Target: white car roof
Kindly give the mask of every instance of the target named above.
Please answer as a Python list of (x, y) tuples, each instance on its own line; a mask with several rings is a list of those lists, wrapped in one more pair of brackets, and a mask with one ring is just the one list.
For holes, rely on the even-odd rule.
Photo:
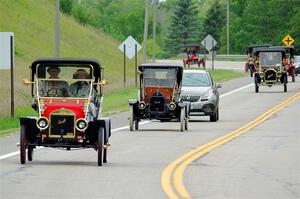
[(185, 70), (182, 72), (187, 73), (209, 73), (207, 71), (203, 70)]

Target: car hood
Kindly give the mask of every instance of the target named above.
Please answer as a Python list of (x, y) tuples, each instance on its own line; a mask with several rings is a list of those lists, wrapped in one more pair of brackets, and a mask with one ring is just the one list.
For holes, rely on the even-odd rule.
[(185, 95), (198, 96), (202, 96), (208, 92), (208, 91), (212, 89), (211, 87), (182, 87), (181, 91), (181, 95)]

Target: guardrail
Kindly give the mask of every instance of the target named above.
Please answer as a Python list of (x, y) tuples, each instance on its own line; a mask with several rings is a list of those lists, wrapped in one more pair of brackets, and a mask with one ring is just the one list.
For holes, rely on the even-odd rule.
[[(217, 54), (216, 53), (215, 58), (230, 58), (228, 59), (233, 58), (240, 58), (242, 59), (247, 58), (247, 55), (233, 54)], [(207, 55), (201, 54), (200, 55), (201, 57), (205, 57), (204, 56), (208, 58), (211, 58), (212, 56), (211, 52), (210, 54), (205, 54)]]

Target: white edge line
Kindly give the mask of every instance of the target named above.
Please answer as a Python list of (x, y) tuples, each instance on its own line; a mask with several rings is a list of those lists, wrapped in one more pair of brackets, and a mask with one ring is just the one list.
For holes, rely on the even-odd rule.
[[(220, 98), (222, 98), (229, 95), (237, 92), (244, 89), (254, 85), (253, 83), (248, 85), (247, 85), (234, 90), (224, 94), (220, 95)], [(21, 154), (19, 153), (21, 152), (18, 151), (14, 152), (3, 155), (0, 156), (0, 160), (4, 159), (17, 155)], [(128, 125), (123, 127), (122, 127), (111, 130), (111, 132), (115, 132), (120, 131), (126, 129), (130, 128), (129, 127)], [(152, 122), (150, 121), (143, 121), (145, 122), (141, 122), (140, 125), (142, 125)], [(43, 147), (39, 147), (36, 149), (38, 149)]]

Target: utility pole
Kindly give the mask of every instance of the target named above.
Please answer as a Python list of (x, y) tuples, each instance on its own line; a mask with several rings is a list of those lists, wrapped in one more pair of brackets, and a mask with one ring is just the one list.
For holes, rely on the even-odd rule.
[(227, 0), (227, 53), (228, 55), (230, 51), (230, 47), (229, 34), (229, 23), (230, 15), (229, 17), (230, 13), (229, 2), (231, 0)]
[(55, 57), (59, 57), (60, 55), (60, 0), (56, 0), (56, 40), (55, 38), (56, 43), (55, 41), (56, 44)]
[(148, 30), (148, 24), (149, 8), (149, 0), (146, 0), (145, 11), (144, 27), (144, 31), (143, 46), (142, 62), (143, 63), (147, 62), (146, 61), (146, 56), (147, 46)]
[(156, 0), (153, 0), (153, 29), (152, 27), (153, 31), (153, 35), (152, 33), (153, 37), (152, 54), (152, 62), (155, 62), (156, 48)]

